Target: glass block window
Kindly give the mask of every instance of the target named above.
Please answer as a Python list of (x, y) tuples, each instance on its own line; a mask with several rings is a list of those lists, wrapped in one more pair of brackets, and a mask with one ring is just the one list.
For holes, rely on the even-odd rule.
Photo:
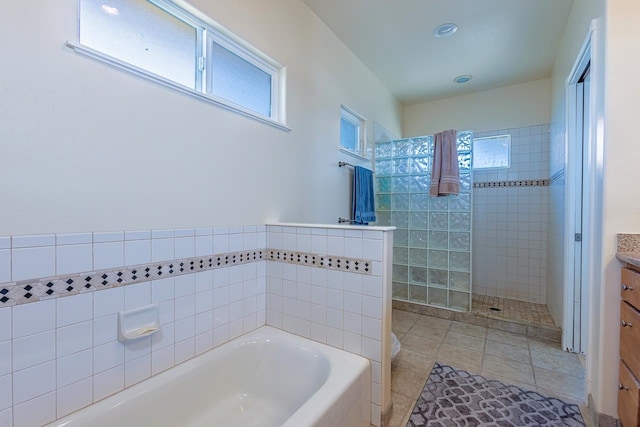
[(340, 116), (340, 148), (359, 155), (364, 155), (365, 143), (365, 137), (364, 132), (366, 119), (344, 105), (341, 105)]
[(461, 181), (460, 194), (456, 196), (436, 197), (428, 196), (433, 153), (433, 136), (376, 143), (375, 180), (377, 225), (395, 225), (392, 282), (394, 299), (464, 311), (469, 311), (471, 306), (471, 257), (472, 185), (471, 168), (472, 158), (472, 132), (460, 132), (457, 139), (458, 157)]
[(511, 134), (480, 138), (473, 139), (473, 169), (510, 168), (510, 162)]
[(209, 24), (209, 18), (186, 11), (172, 1), (168, 0), (79, 0), (80, 6), (79, 46), (69, 45), (80, 53), (134, 74), (250, 117), (257, 118), (263, 122), (284, 123), (279, 104), (280, 65), (231, 36), (221, 33)]

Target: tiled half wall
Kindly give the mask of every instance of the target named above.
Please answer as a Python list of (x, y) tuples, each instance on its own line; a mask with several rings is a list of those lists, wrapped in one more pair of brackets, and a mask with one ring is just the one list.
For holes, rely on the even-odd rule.
[[(246, 226), (241, 227), (21, 236), (0, 238), (0, 409), (0, 426), (33, 426), (52, 421), (146, 379), (267, 323), (267, 313), (275, 313), (280, 306), (271, 308), (266, 285), (280, 270), (287, 297), (293, 293), (311, 307), (327, 306), (327, 298), (311, 288), (305, 277), (344, 275), (361, 279), (360, 316), (378, 320), (380, 328), (376, 334), (371, 328), (379, 325), (368, 320), (360, 322), (360, 348), (355, 347), (355, 325), (349, 311), (331, 312), (321, 321), (316, 312), (297, 311), (293, 328), (287, 311), (280, 325), (270, 322), (273, 326), (368, 357), (372, 362), (373, 419), (379, 426), (382, 383), (383, 337), (383, 244), (386, 232), (317, 227)], [(123, 344), (117, 340), (117, 312), (158, 303), (163, 330), (156, 335)], [(345, 298), (349, 310), (356, 310), (351, 294)], [(296, 236), (294, 248), (289, 240), (292, 234)], [(339, 303), (331, 299), (332, 309)], [(291, 269), (297, 273), (291, 281)]]
[(511, 168), (505, 169), (474, 171), (473, 206), (473, 293), (544, 304), (546, 300), (549, 176), (549, 125), (537, 125), (519, 128), (499, 130), (474, 134), (475, 138), (511, 134)]

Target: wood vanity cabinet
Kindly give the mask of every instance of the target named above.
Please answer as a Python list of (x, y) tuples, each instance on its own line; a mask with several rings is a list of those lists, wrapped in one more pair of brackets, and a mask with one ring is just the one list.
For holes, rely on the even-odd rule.
[(619, 385), (618, 398), (618, 414), (620, 421), (624, 427), (640, 426), (640, 377), (640, 272), (629, 268), (623, 268), (621, 278), (621, 306), (620, 339)]

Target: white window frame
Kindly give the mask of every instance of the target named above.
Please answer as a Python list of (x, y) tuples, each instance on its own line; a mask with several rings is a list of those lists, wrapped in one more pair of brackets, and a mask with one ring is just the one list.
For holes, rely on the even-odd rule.
[[(508, 164), (505, 166), (480, 167), (478, 167), (472, 164), (472, 170), (476, 170), (480, 171), (485, 170), (508, 169), (511, 167), (511, 134), (503, 134), (499, 135), (484, 137), (478, 137), (473, 139), (473, 144), (477, 144), (477, 141), (482, 141), (502, 139), (507, 138), (508, 142), (507, 149), (507, 154)], [(475, 162), (476, 157), (474, 152), (473, 158)]]
[[(197, 51), (199, 56), (193, 60), (198, 62), (195, 85), (195, 90), (171, 80), (91, 48), (80, 43), (80, 14), (81, 0), (78, 0), (78, 27), (77, 40), (73, 42), (67, 40), (66, 45), (79, 54), (135, 76), (143, 78), (195, 98), (258, 121), (285, 131), (291, 130), (286, 124), (285, 112), (283, 99), (284, 93), (285, 67), (222, 27), (210, 18), (184, 2), (174, 2), (166, 0), (146, 0), (176, 18), (197, 29)], [(271, 75), (271, 117), (265, 116), (214, 94), (208, 93), (209, 86), (207, 76), (207, 53), (209, 40), (213, 40), (238, 56)]]
[(340, 137), (339, 146), (339, 150), (345, 153), (361, 159), (368, 160), (370, 159), (366, 156), (366, 118), (356, 112), (352, 109), (344, 105), (340, 105), (340, 120), (345, 119), (356, 126), (358, 135), (357, 138), (357, 144), (356, 151), (342, 146)]

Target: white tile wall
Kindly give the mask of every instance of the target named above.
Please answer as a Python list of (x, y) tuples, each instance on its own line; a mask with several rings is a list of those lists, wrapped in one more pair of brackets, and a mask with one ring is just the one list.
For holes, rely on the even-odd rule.
[[(548, 228), (548, 201), (549, 187), (515, 187), (475, 188), (473, 199), (473, 293), (546, 304), (547, 250)], [(474, 182), (543, 179), (549, 179), (549, 125), (538, 125), (521, 128), (500, 130), (473, 135), (477, 137), (506, 134), (512, 134), (511, 165), (509, 169), (493, 171), (474, 171)]]
[(372, 398), (371, 418), (374, 425), (380, 425), (380, 419), (383, 390), (381, 368), (383, 357), (383, 309), (384, 283), (381, 266), (383, 258), (383, 231), (368, 231), (278, 226), (267, 226), (267, 247), (278, 249), (362, 258), (374, 260), (373, 275), (367, 275), (270, 261), (267, 265), (267, 324), (368, 358), (372, 367)]
[[(372, 371), (372, 421), (379, 426), (385, 373), (381, 366), (385, 357), (383, 330), (386, 326), (383, 305), (383, 232), (308, 227), (248, 226), (244, 227), (83, 233), (34, 236), (0, 237), (0, 282), (94, 270), (203, 254), (255, 249), (267, 247), (370, 259), (374, 261), (370, 275), (263, 261), (16, 306), (0, 309), (0, 379), (0, 426), (30, 426), (50, 422), (163, 371), (264, 324), (269, 316), (270, 325), (370, 358)], [(117, 340), (117, 312), (132, 308), (157, 303), (163, 328), (157, 335), (124, 344)]]
[[(266, 320), (266, 261), (259, 262), (54, 299), (0, 309), (0, 390), (0, 426), (31, 426), (44, 424), (95, 402), (264, 324)], [(261, 249), (266, 246), (266, 226), (249, 227), (86, 233), (0, 238), (0, 282), (86, 271), (190, 256), (218, 251)], [(159, 334), (125, 345), (117, 340), (117, 312), (152, 303), (158, 303), (163, 329)]]

